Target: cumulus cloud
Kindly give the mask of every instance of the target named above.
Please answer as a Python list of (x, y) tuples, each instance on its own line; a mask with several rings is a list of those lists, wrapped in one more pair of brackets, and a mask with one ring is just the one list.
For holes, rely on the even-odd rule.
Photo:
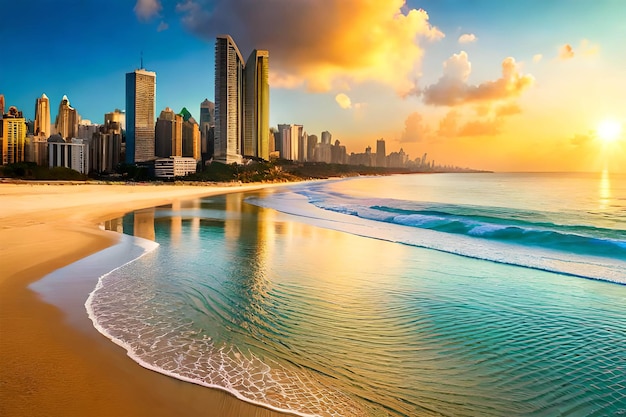
[(497, 107), (495, 110), (495, 115), (498, 117), (510, 116), (513, 115), (520, 114), (522, 111), (518, 104), (514, 103), (510, 103)]
[(570, 44), (566, 44), (562, 46), (561, 46), (559, 50), (559, 57), (561, 60), (565, 60), (570, 59), (574, 57), (574, 52), (572, 47)]
[(438, 82), (423, 89), (423, 99), (426, 104), (452, 106), (475, 102), (501, 100), (518, 96), (526, 89), (534, 83), (534, 78), (530, 75), (525, 75), (520, 72), (514, 58), (508, 57), (502, 61), (502, 77), (494, 81), (489, 81), (476, 85), (468, 85), (467, 81), (471, 71), (471, 65), (466, 52), (463, 51), (449, 58), (443, 65), (443, 75)]
[(533, 62), (538, 62), (542, 60), (543, 56), (542, 54), (535, 54), (532, 59)]
[(459, 37), (458, 42), (461, 44), (473, 43), (473, 42), (477, 41), (477, 37), (473, 34), (463, 34)]
[(347, 95), (343, 93), (340, 93), (336, 95), (335, 100), (339, 105), (342, 109), (348, 109), (352, 108), (352, 104), (351, 100)]
[(157, 28), (157, 31), (160, 32), (167, 30), (169, 27), (169, 25), (165, 22), (163, 21), (162, 20)]
[(424, 139), (427, 133), (427, 128), (424, 124), (422, 115), (417, 112), (414, 112), (409, 115), (405, 121), (405, 126), (400, 139), (400, 142), (416, 142), (420, 141)]
[(327, 91), (338, 86), (359, 82), (376, 81), (393, 87), (399, 94), (404, 94), (415, 86), (412, 77), (417, 71), (423, 55), (423, 49), (418, 42), (441, 39), (445, 34), (430, 24), (428, 14), (423, 10), (412, 9), (406, 6), (405, 0), (328, 0), (306, 1), (280, 0), (185, 0), (176, 7), (185, 26), (193, 33), (212, 42), (217, 34), (227, 33), (231, 35), (244, 55), (254, 48), (269, 50), (271, 55), (270, 66), (270, 82), (273, 87), (304, 87), (311, 91)]
[(140, 20), (147, 21), (159, 15), (159, 13), (162, 9), (162, 4), (161, 6), (160, 0), (138, 0), (134, 8), (134, 12)]

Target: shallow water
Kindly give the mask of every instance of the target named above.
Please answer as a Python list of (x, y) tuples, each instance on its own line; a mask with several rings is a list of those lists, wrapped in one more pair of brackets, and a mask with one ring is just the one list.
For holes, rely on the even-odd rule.
[[(509, 415), (618, 415), (626, 412), (626, 286), (500, 263), (418, 247), (404, 240), (409, 236), (462, 248), (498, 248), (500, 257), (519, 256), (510, 243), (340, 213), (335, 209), (342, 200), (351, 204), (394, 196), (404, 204), (445, 205), (449, 215), (465, 215), (462, 209), (474, 200), (473, 210), (507, 211), (545, 214), (554, 227), (591, 227), (612, 235), (590, 236), (620, 240), (624, 236), (622, 196), (593, 211), (579, 202), (569, 212), (545, 205), (545, 197), (522, 206), (494, 190), (494, 179), (466, 176), (453, 178), (432, 175), (357, 179), (295, 186), (292, 192), (267, 191), (254, 194), (234, 194), (195, 201), (174, 207), (161, 207), (127, 216), (122, 223), (125, 232), (155, 239), (160, 245), (156, 250), (104, 277), (89, 303), (99, 329), (128, 349), (135, 360), (148, 367), (188, 381), (223, 388), (244, 399), (304, 415), (332, 416)], [(560, 263), (576, 262), (594, 272), (600, 259), (610, 268), (622, 261), (622, 257), (562, 251), (526, 243), (519, 245), (531, 259), (550, 252)], [(482, 188), (494, 196), (477, 200), (463, 195), (462, 189)], [(421, 190), (418, 197), (405, 198), (416, 189)], [(287, 214), (249, 202), (292, 212)], [(405, 194), (393, 191), (393, 181)], [(592, 183), (586, 176), (577, 185)], [(575, 213), (589, 211), (589, 218)], [(495, 204), (498, 197), (508, 204)]]

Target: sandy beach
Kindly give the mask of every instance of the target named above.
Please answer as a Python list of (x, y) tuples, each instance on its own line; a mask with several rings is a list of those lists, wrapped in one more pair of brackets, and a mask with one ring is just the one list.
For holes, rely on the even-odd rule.
[[(86, 313), (80, 326), (70, 325), (58, 307), (46, 303), (28, 286), (53, 271), (116, 243), (119, 237), (116, 233), (99, 229), (98, 224), (133, 210), (196, 197), (258, 189), (265, 185), (215, 186), (56, 184), (2, 183), (0, 187), (0, 391), (0, 415), (5, 417), (22, 416), (252, 416), (277, 416), (281, 414), (245, 403), (222, 391), (205, 388), (171, 378), (143, 368), (127, 357), (125, 351), (105, 338), (92, 327)], [(71, 303), (84, 304), (88, 294), (74, 294)]]

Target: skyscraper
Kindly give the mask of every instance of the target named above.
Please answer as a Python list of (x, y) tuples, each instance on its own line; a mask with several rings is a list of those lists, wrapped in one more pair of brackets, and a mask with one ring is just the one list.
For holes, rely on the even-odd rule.
[(34, 126), (34, 135), (43, 137), (48, 138), (51, 134), (50, 105), (49, 100), (45, 93), (41, 97), (36, 99), (35, 117)]
[(142, 68), (126, 74), (126, 163), (132, 163), (141, 162), (151, 160), (155, 158), (155, 111), (156, 89), (156, 72), (146, 71)]
[(377, 140), (376, 149), (376, 166), (379, 167), (385, 167), (387, 166), (386, 161), (386, 151), (385, 140), (381, 138), (381, 139)]
[(70, 106), (70, 102), (67, 96), (65, 94), (60, 102), (55, 124), (56, 133), (60, 134), (62, 138), (68, 142), (74, 137), (76, 137), (77, 132), (77, 128), (80, 118), (76, 110)]
[(0, 94), (0, 118), (1, 120), (5, 112), (5, 99), (3, 94)]
[(268, 160), (269, 154), (269, 52), (265, 50), (258, 50), (254, 49), (250, 55), (245, 66), (245, 94), (243, 155), (258, 157)]
[(200, 121), (199, 126), (201, 134), (201, 150), (202, 154), (208, 154), (210, 148), (209, 143), (210, 129), (215, 126), (215, 104), (207, 99), (205, 99), (200, 106)]
[(156, 122), (155, 135), (155, 155), (159, 157), (182, 156), (182, 154), (177, 154), (176, 149), (180, 148), (182, 153), (182, 122), (181, 124), (182, 118), (179, 114), (179, 124), (173, 110), (168, 107), (166, 107), (160, 114)]
[(24, 154), (27, 129), (26, 122), (21, 111), (18, 111), (16, 107), (11, 106), (1, 121), (2, 125), (2, 134), (0, 137), (2, 144), (2, 165), (25, 161), (25, 154)]
[(242, 162), (241, 147), (243, 116), (243, 76), (244, 62), (240, 52), (230, 35), (221, 35), (216, 38), (215, 51), (215, 115), (216, 119), (215, 136), (215, 147), (214, 156), (215, 160), (229, 164), (234, 162), (238, 163)]

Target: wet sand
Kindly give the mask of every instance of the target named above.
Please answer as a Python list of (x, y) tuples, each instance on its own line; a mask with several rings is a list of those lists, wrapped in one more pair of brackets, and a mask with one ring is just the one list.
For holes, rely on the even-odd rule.
[[(84, 185), (0, 184), (0, 413), (3, 417), (24, 416), (225, 416), (280, 416), (284, 415), (240, 401), (227, 393), (183, 382), (143, 368), (127, 357), (125, 351), (105, 338), (92, 327), (86, 313), (83, 318), (72, 317), (72, 323), (58, 307), (46, 303), (28, 286), (53, 271), (116, 243), (119, 237), (116, 233), (100, 230), (98, 223), (136, 209), (171, 203), (177, 200), (261, 188), (265, 185), (225, 187), (212, 186), (134, 185)], [(70, 289), (68, 303), (83, 305), (88, 294)]]

